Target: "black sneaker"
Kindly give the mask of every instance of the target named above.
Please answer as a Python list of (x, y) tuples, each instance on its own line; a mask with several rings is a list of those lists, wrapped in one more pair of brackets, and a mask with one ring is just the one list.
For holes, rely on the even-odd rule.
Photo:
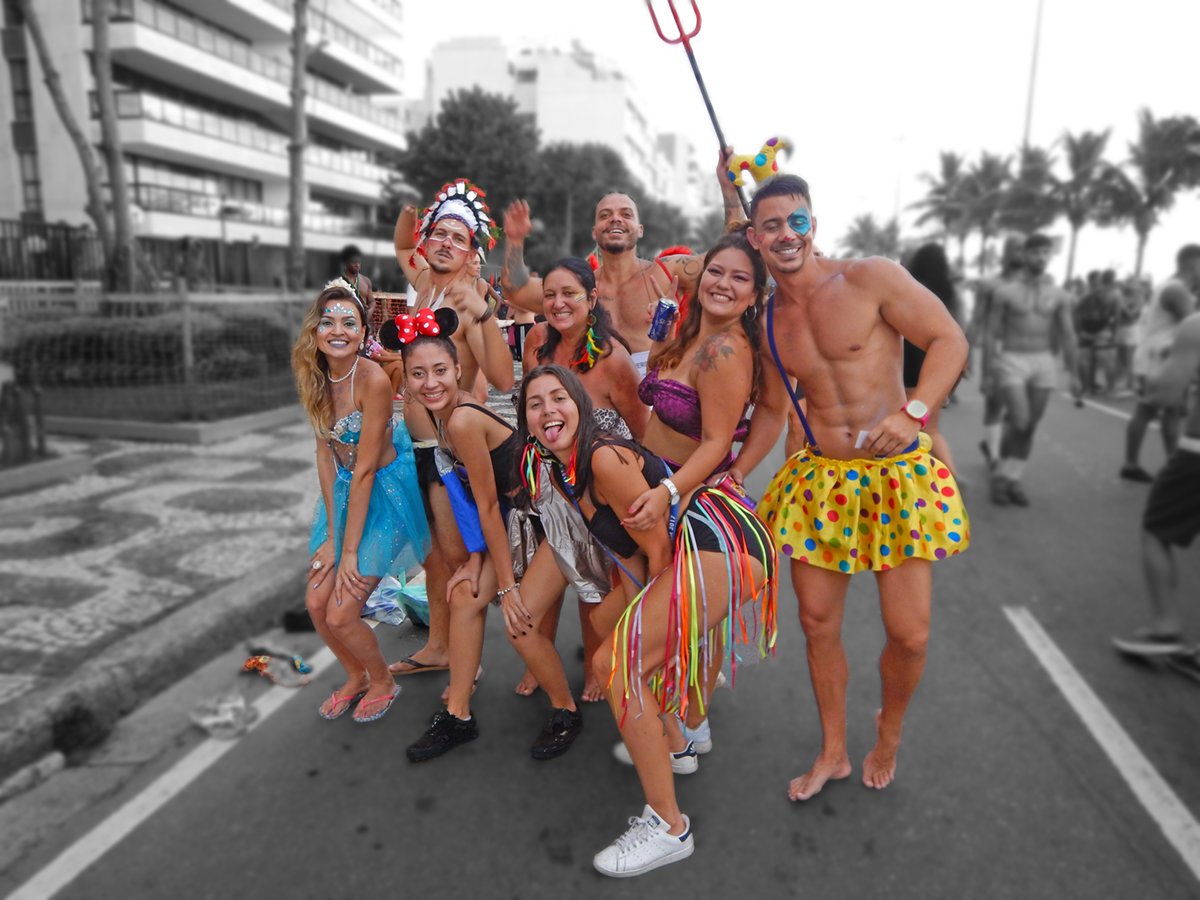
[(1012, 504), (1024, 507), (1031, 505), (1029, 499), (1020, 482), (1013, 480), (1009, 480), (1008, 485), (1008, 495)]
[(1138, 465), (1129, 465), (1127, 464), (1122, 466), (1119, 472), (1120, 478), (1141, 483), (1151, 483), (1155, 480), (1154, 476)]
[(477, 721), (474, 716), (468, 720), (461, 720), (450, 714), (447, 709), (443, 708), (434, 714), (426, 731), (416, 742), (406, 748), (406, 755), (411, 762), (422, 762), (439, 756), (459, 745), (476, 739), (479, 735)]
[(561, 755), (569, 749), (581, 730), (583, 722), (581, 714), (576, 710), (554, 709), (548, 721), (531, 748), (533, 759), (544, 760), (552, 759)]

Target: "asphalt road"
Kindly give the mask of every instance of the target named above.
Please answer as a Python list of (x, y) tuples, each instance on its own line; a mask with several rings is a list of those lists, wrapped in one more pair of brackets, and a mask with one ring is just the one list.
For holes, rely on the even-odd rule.
[[(445, 682), (437, 675), (406, 678), (397, 704), (383, 721), (369, 726), (319, 720), (314, 709), (339, 678), (324, 670), (199, 776), (54, 895), (62, 898), (375, 897), (639, 897), (654, 889), (682, 896), (961, 898), (1193, 898), (1199, 895), (1196, 818), (1200, 811), (1200, 685), (1168, 672), (1121, 660), (1108, 639), (1141, 623), (1145, 613), (1137, 538), (1147, 487), (1118, 481), (1124, 421), (1113, 414), (1055, 397), (1027, 472), (1031, 509), (995, 508), (987, 503), (976, 388), (968, 383), (962, 401), (942, 416), (967, 490), (974, 545), (965, 555), (936, 566), (933, 631), (927, 673), (910, 712), (896, 783), (879, 794), (860, 786), (857, 768), (871, 744), (878, 697), (876, 662), (882, 640), (872, 578), (860, 575), (851, 586), (845, 627), (851, 669), (849, 728), (855, 775), (801, 805), (786, 800), (787, 781), (807, 768), (820, 741), (790, 580), (782, 585), (777, 658), (739, 671), (737, 690), (718, 692), (712, 715), (715, 749), (678, 785), (681, 805), (692, 818), (697, 850), (690, 860), (625, 883), (594, 873), (591, 859), (643, 806), (634, 774), (609, 756), (618, 734), (605, 707), (587, 707), (584, 734), (569, 754), (549, 763), (534, 762), (527, 749), (546, 715), (545, 698), (521, 699), (511, 692), (521, 668), (493, 616), (488, 628), (484, 675), (474, 702), (482, 738), (432, 763), (409, 765), (402, 749), (420, 734)], [(12, 891), (51, 865), (70, 872), (70, 848), (97, 826), (113, 834), (130, 802), (147, 803), (146, 785), (210, 743), (164, 728), (129, 737), (143, 761), (111, 787), (114, 752), (73, 769), (19, 801), (27, 821), (44, 822), (88, 792), (93, 796), (0, 873), (0, 891)], [(1086, 684), (1181, 805), (1183, 852), (1173, 846), (1013, 623), (1033, 621)], [(1200, 566), (1195, 549), (1181, 555), (1189, 631), (1200, 635)], [(566, 615), (559, 643), (577, 683), (578, 624)], [(202, 677), (159, 704), (175, 714), (208, 685)], [(389, 656), (416, 649), (418, 636), (385, 635)], [(1150, 432), (1142, 459), (1153, 471), (1163, 460), (1157, 432)]]

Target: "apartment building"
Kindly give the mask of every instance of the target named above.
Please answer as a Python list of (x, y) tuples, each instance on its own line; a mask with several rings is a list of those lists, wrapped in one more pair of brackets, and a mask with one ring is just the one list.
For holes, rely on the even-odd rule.
[(428, 64), (425, 100), (429, 114), (434, 114), (450, 92), (477, 86), (513, 97), (519, 111), (532, 117), (539, 129), (543, 144), (561, 142), (602, 144), (614, 150), (651, 196), (670, 201), (692, 216), (720, 203), (718, 186), (706, 187), (689, 141), (677, 134), (661, 134), (647, 113), (634, 85), (622, 72), (576, 42), (570, 49), (524, 48), (511, 58), (501, 41), (492, 37), (458, 37), (437, 45)]
[[(282, 283), (288, 239), (288, 152), (291, 108), (293, 0), (110, 0), (112, 53), (119, 125), (139, 242), (160, 277), (187, 274), (192, 281), (270, 286)], [(305, 242), (310, 283), (332, 277), (339, 248), (353, 241), (369, 256), (391, 257), (390, 226), (378, 220), (382, 190), (394, 173), (385, 165), (385, 152), (403, 147), (410, 123), (400, 102), (402, 13), (401, 0), (314, 0), (309, 6), (305, 107), (307, 115)], [(16, 0), (4, 0), (3, 64), (0, 68), (0, 120), (12, 126), (0, 138), (0, 183), (15, 186), (0, 192), (0, 219), (87, 226), (83, 175), (75, 150), (46, 90), (38, 57), (22, 23)], [(89, 56), (92, 37), (90, 0), (35, 0), (68, 100), (96, 143), (99, 133)]]

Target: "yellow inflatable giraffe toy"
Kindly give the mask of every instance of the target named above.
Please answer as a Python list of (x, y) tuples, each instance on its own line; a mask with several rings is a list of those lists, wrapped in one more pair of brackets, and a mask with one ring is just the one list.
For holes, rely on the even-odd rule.
[(735, 155), (730, 158), (727, 170), (728, 179), (737, 187), (743, 186), (742, 171), (749, 171), (757, 184), (779, 171), (775, 158), (780, 149), (791, 151), (791, 145), (784, 139), (773, 137), (766, 141), (759, 152), (753, 155)]

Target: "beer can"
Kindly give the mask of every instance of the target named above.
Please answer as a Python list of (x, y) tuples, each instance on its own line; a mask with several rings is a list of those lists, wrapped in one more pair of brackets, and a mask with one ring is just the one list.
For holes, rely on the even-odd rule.
[(654, 312), (648, 333), (650, 340), (656, 342), (666, 341), (669, 336), (671, 324), (678, 312), (678, 303), (674, 300), (666, 298), (660, 298)]

